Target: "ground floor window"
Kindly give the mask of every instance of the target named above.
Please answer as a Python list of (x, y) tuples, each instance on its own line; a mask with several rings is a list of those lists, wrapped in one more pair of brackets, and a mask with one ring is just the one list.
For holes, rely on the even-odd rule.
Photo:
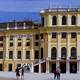
[(8, 67), (8, 71), (12, 71), (12, 64), (9, 64)]
[(0, 65), (0, 71), (2, 71), (2, 69), (3, 65), (1, 63)]

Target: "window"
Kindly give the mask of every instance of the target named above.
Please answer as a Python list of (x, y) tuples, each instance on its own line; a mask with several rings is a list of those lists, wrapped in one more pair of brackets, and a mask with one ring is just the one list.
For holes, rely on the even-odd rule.
[(57, 24), (57, 20), (56, 16), (53, 16), (52, 21), (52, 25), (56, 25)]
[(9, 59), (13, 59), (13, 51), (9, 51)]
[(3, 41), (3, 36), (0, 36), (0, 41)]
[(63, 16), (62, 19), (62, 25), (66, 25), (67, 21), (66, 20), (66, 16)]
[(71, 49), (71, 60), (73, 58), (77, 58), (77, 54), (76, 49), (77, 48), (73, 47)]
[(66, 38), (67, 34), (66, 32), (62, 32), (62, 38)]
[(72, 25), (76, 25), (76, 16), (72, 16), (71, 19), (71, 23)]
[(18, 36), (18, 40), (21, 40), (22, 36), (20, 33)]
[(44, 17), (40, 18), (42, 19), (42, 26), (44, 26)]
[(13, 36), (11, 34), (10, 39), (11, 40), (13, 40)]
[(27, 34), (26, 37), (26, 39), (30, 39), (30, 34)]
[(61, 50), (61, 59), (66, 59), (66, 55), (67, 51), (65, 47), (62, 47)]
[(57, 33), (55, 32), (52, 33), (52, 38), (56, 38)]
[(43, 39), (43, 33), (40, 34), (41, 39)]
[(35, 46), (38, 46), (40, 44), (37, 42), (35, 42)]
[(57, 55), (57, 50), (54, 46), (52, 49), (51, 47), (51, 59), (56, 59)]
[(30, 46), (30, 42), (26, 42), (26, 46)]
[(11, 41), (10, 46), (11, 47), (13, 47), (13, 43)]
[(3, 59), (3, 51), (0, 51), (0, 59)]
[(37, 49), (35, 52), (35, 59), (39, 59), (39, 51)]
[(43, 59), (43, 48), (41, 48), (41, 59)]
[(26, 51), (26, 59), (30, 59), (30, 51)]
[(18, 46), (21, 46), (21, 42), (18, 42)]
[(71, 38), (76, 38), (76, 32), (72, 32), (71, 34)]
[(3, 47), (3, 43), (0, 43), (0, 47)]
[(38, 40), (39, 39), (39, 35), (37, 33), (35, 36), (35, 40)]
[(3, 66), (4, 65), (0, 64), (0, 71), (3, 71)]
[(8, 71), (12, 71), (12, 64), (9, 64), (8, 67)]
[(18, 51), (18, 53), (17, 58), (20, 59), (21, 59), (21, 51)]

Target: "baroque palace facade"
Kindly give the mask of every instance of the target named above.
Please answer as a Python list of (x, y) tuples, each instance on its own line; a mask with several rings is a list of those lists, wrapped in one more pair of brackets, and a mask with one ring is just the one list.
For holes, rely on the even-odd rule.
[(52, 72), (57, 68), (55, 67), (60, 67), (61, 69), (61, 73), (79, 73), (80, 71), (80, 9), (78, 8), (55, 8), (53, 9), (47, 9), (43, 10), (40, 12), (42, 20), (42, 25), (38, 26), (39, 25), (35, 25), (32, 23), (30, 23), (34, 25), (32, 25), (28, 24), (31, 22), (14, 22), (4, 23), (0, 23), (0, 71), (15, 71), (17, 65), (24, 64), (28, 64), (26, 63), (33, 64), (33, 72), (48, 73)]

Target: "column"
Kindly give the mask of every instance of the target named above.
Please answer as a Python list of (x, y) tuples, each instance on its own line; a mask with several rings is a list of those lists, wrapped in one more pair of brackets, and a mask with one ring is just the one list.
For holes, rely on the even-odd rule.
[(80, 14), (78, 12), (77, 16), (77, 20), (76, 23), (77, 21), (77, 26), (80, 26)]
[(59, 13), (58, 16), (58, 21), (57, 19), (58, 24), (56, 25), (61, 26), (62, 24), (62, 17)]
[(41, 60), (39, 60), (39, 73), (41, 73)]
[(27, 36), (23, 35), (22, 40), (23, 44), (22, 42), (22, 60), (25, 60), (26, 56), (26, 54), (24, 53), (26, 53), (25, 49), (26, 37)]
[(48, 58), (51, 59), (51, 49), (50, 42), (51, 38), (50, 40), (51, 36), (50, 37), (51, 33), (48, 33)]
[(31, 60), (34, 60), (34, 35), (32, 33), (31, 38)]
[(32, 73), (34, 73), (34, 64), (32, 62)]
[(77, 72), (80, 73), (80, 33), (77, 33)]
[(72, 15), (68, 14), (67, 23), (68, 26), (72, 25), (71, 24), (71, 16)]
[(46, 61), (46, 73), (49, 73), (49, 61)]
[(67, 57), (66, 66), (66, 70), (67, 72), (65, 73), (70, 73), (70, 33), (68, 33), (67, 36)]
[(17, 58), (17, 35), (15, 35), (14, 38), (14, 54), (13, 55), (15, 61)]
[(59, 64), (61, 57), (61, 53), (60, 40), (60, 33), (57, 33), (57, 41), (58, 39), (57, 46), (57, 58), (56, 67), (57, 67), (61, 66)]
[(8, 60), (9, 56), (9, 49), (8, 51), (9, 45), (9, 36), (6, 35), (6, 45), (5, 43), (6, 48), (5, 52), (6, 54), (5, 55), (5, 59)]
[(48, 15), (47, 24), (48, 22), (47, 26), (51, 27), (52, 25), (52, 16), (50, 15)]

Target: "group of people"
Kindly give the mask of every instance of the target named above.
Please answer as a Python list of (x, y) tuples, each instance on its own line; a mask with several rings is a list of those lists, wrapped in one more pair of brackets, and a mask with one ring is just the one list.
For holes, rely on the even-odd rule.
[(55, 69), (54, 72), (54, 80), (56, 80), (57, 77), (57, 80), (60, 80), (60, 71), (61, 73), (60, 67), (57, 67), (56, 71)]
[(21, 73), (21, 80), (22, 80), (22, 76), (24, 80), (24, 68), (22, 67), (18, 67), (16, 68), (16, 72), (17, 80), (18, 80), (18, 79), (20, 75), (20, 71)]

